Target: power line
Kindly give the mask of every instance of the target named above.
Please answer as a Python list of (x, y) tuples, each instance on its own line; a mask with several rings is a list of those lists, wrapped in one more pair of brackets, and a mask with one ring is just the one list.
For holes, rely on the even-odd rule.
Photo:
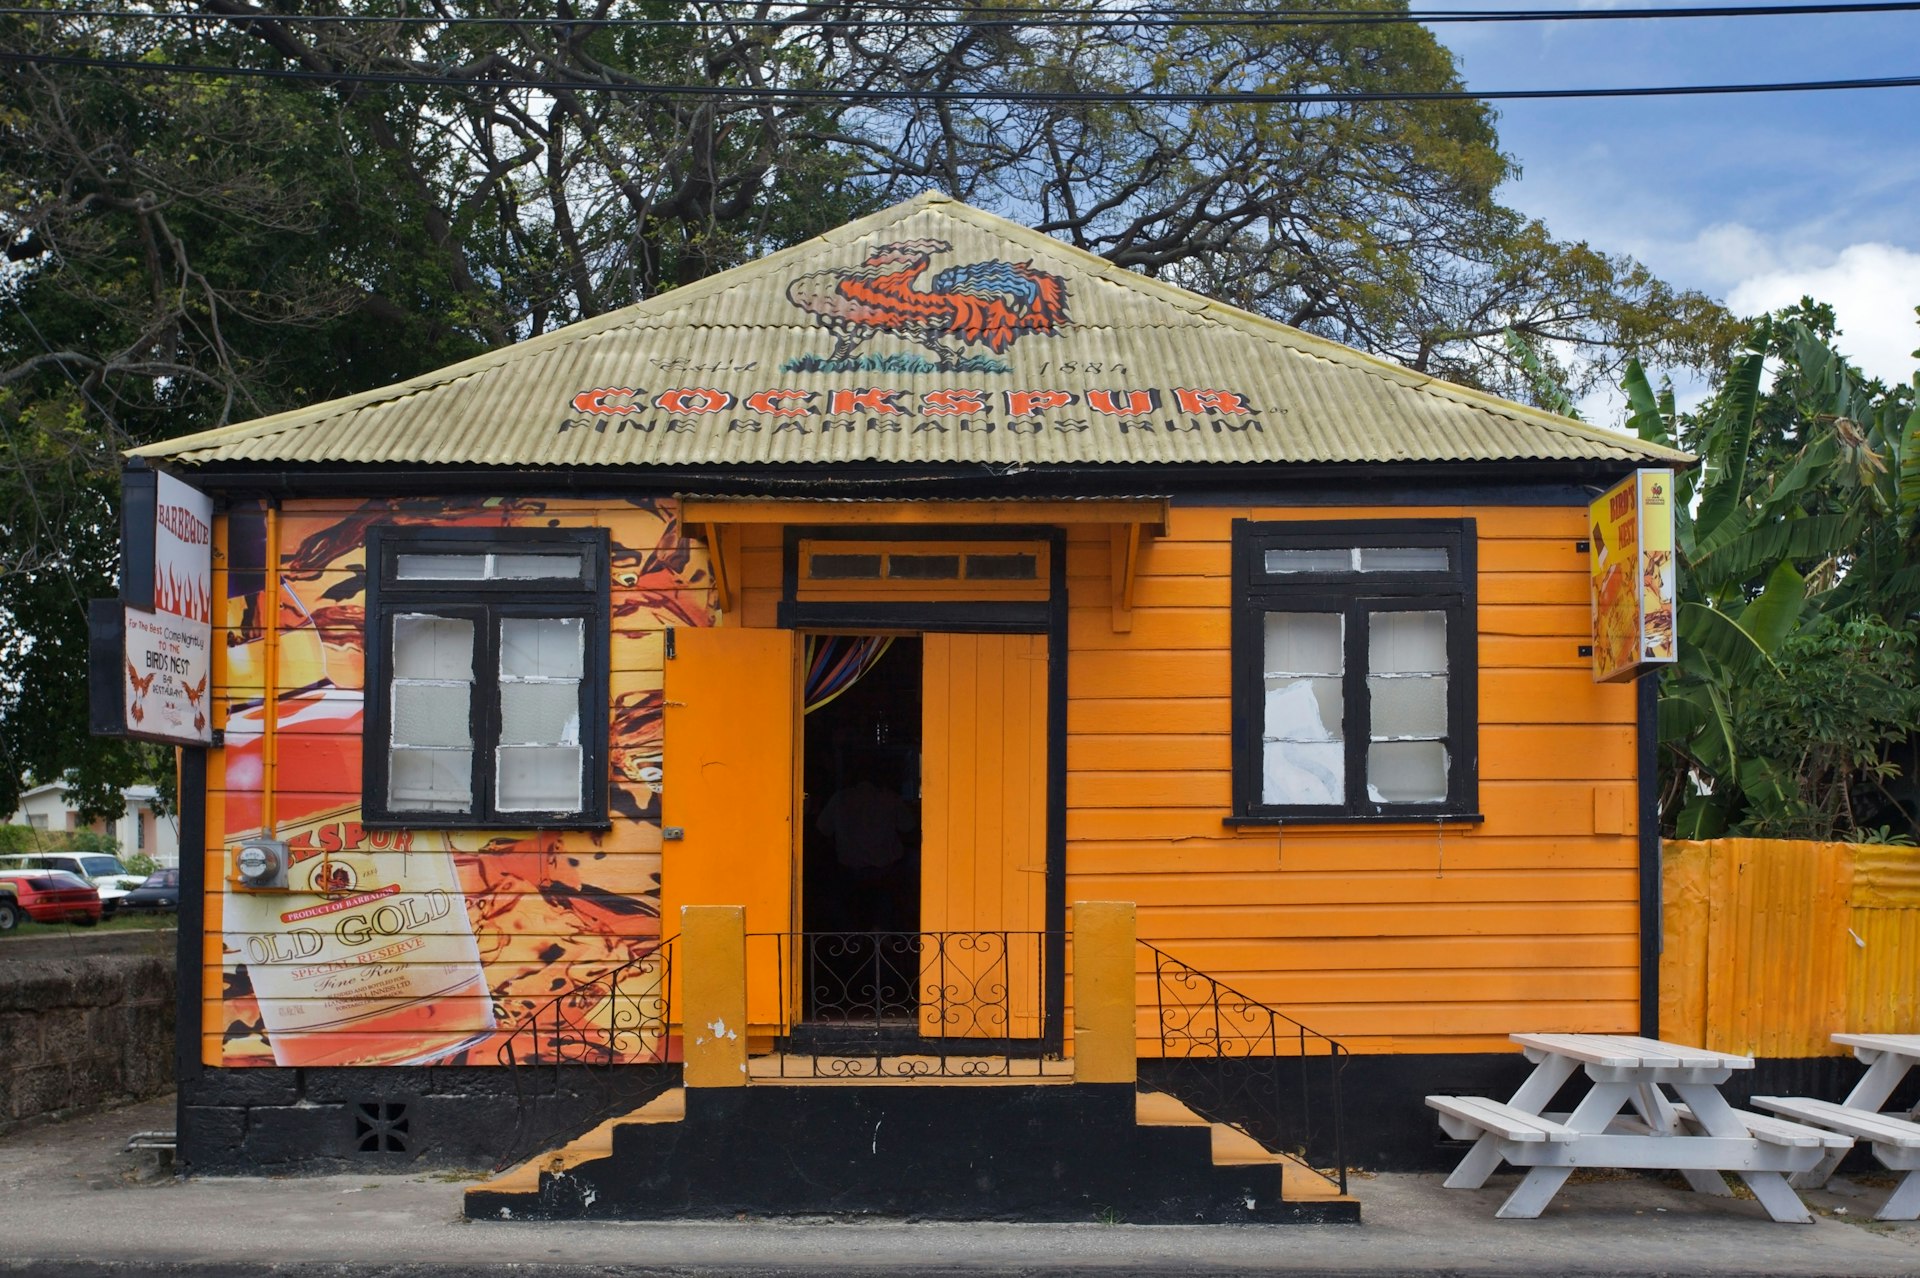
[[(1480, 9), (1411, 10), (1395, 13), (1364, 10), (1280, 10), (1258, 13), (1214, 8), (1125, 9), (1067, 16), (989, 4), (954, 18), (926, 17), (930, 7), (901, 0), (861, 0), (857, 3), (810, 5), (801, 0), (776, 0), (786, 8), (835, 11), (809, 21), (858, 21), (868, 26), (1054, 28), (1153, 26), (1350, 26), (1726, 19), (1920, 12), (1920, 0), (1864, 0), (1860, 2), (1698, 6), (1670, 8), (1492, 10)], [(572, 17), (286, 14), (266, 11), (229, 14), (203, 11), (151, 12), (122, 9), (53, 9), (0, 5), (0, 16), (83, 18), (161, 22), (210, 22), (247, 26), (258, 25), (469, 28), (669, 29), (710, 25), (699, 18)], [(800, 14), (783, 16), (715, 18), (737, 26), (788, 27)], [(762, 0), (704, 0), (711, 5), (765, 7)], [(895, 22), (861, 16), (872, 12), (913, 14), (911, 19)]]
[(156, 75), (227, 77), (398, 87), (510, 89), (545, 92), (607, 93), (668, 98), (725, 98), (764, 103), (823, 101), (855, 103), (898, 101), (1030, 104), (1302, 105), (1388, 102), (1543, 100), (1703, 96), (1872, 90), (1920, 87), (1920, 75), (1891, 77), (1765, 83), (1499, 90), (1259, 91), (1143, 91), (963, 89), (830, 89), (545, 79), (523, 76), (477, 77), (421, 72), (324, 71), (296, 68), (223, 66), (0, 51), (0, 64), (66, 66)]

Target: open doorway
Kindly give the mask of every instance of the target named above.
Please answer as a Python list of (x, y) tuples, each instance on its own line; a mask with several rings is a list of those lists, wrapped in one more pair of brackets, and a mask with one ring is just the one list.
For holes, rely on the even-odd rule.
[(806, 937), (799, 959), (803, 1018), (812, 1024), (915, 1025), (918, 1013), (921, 848), (922, 642), (917, 636), (818, 635), (809, 644), (807, 710), (803, 734), (802, 927)]

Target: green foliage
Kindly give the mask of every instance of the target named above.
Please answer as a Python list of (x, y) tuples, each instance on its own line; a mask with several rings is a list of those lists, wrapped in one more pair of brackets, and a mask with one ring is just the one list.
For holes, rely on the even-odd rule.
[(1676, 414), (1670, 392), (1656, 394), (1636, 364), (1624, 382), (1634, 426), (1643, 437), (1688, 448), (1703, 460), (1676, 483), (1680, 662), (1662, 676), (1659, 733), (1662, 746), (1661, 807), (1665, 829), (1684, 838), (1728, 832), (1785, 837), (1904, 839), (1919, 831), (1920, 793), (1902, 765), (1920, 742), (1920, 518), (1920, 485), (1906, 479), (1920, 470), (1920, 428), (1913, 385), (1890, 388), (1863, 376), (1834, 349), (1832, 310), (1808, 299), (1754, 324), (1744, 348), (1731, 360), (1715, 397), (1694, 414)]
[(1859, 833), (1855, 795), (1880, 789), (1899, 775), (1888, 749), (1906, 740), (1920, 720), (1920, 639), (1911, 628), (1896, 628), (1876, 617), (1862, 616), (1844, 620), (1826, 617), (1780, 641), (1774, 651), (1780, 677), (1760, 680), (1738, 701), (1732, 725), (1742, 765), (1739, 781), (1748, 806), (1732, 831), (1780, 837), (1826, 839)]
[(46, 830), (22, 825), (0, 824), (0, 854), (11, 854), (41, 852), (81, 852), (119, 855), (119, 843), (111, 836), (88, 830)]

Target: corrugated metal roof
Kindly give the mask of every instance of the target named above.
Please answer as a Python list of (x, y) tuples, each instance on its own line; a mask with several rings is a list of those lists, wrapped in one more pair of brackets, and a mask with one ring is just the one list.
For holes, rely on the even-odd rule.
[(696, 284), (392, 386), (135, 450), (134, 455), (186, 463), (400, 463), (580, 467), (849, 462), (1049, 464), (1599, 460), (1646, 463), (1686, 462), (1685, 455), (1437, 380), (1120, 268), (1044, 235), (932, 193)]

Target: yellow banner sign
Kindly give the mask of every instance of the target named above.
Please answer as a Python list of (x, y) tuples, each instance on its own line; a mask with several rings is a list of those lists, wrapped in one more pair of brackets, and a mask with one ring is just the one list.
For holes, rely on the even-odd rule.
[(1654, 666), (1672, 663), (1676, 658), (1674, 627), (1676, 596), (1672, 472), (1642, 468), (1590, 504), (1593, 676), (1598, 683), (1631, 680)]

